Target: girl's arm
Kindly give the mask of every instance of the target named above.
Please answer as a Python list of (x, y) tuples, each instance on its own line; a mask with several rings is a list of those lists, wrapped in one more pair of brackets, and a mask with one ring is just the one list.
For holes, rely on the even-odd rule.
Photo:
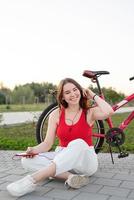
[(42, 142), (36, 146), (32, 147), (28, 147), (26, 153), (30, 153), (32, 154), (37, 153), (41, 153), (49, 151), (54, 143), (56, 134), (56, 130), (59, 117), (59, 109), (57, 109), (51, 113), (49, 117), (48, 124), (48, 126), (46, 136), (43, 142)]
[(94, 99), (94, 100), (96, 103), (96, 107), (90, 109), (92, 114), (92, 120), (102, 120), (107, 118), (111, 116), (114, 112), (111, 106), (107, 102), (97, 95), (92, 91), (90, 89), (86, 89), (84, 92), (84, 94), (87, 98), (91, 99), (90, 98)]

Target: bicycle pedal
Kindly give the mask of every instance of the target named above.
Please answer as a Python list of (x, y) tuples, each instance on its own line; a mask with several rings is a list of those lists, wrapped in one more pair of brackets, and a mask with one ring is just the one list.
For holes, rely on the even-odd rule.
[(123, 158), (128, 156), (130, 155), (126, 152), (120, 152), (120, 155), (119, 153), (118, 158)]

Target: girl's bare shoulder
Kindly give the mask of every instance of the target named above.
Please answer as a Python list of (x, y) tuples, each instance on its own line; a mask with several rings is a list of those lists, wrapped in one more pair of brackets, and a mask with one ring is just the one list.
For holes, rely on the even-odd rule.
[(51, 112), (50, 116), (53, 117), (59, 115), (60, 111), (60, 108), (59, 107), (57, 108), (53, 111)]
[(59, 107), (55, 109), (50, 115), (50, 119), (52, 120), (56, 120), (58, 122), (59, 121), (61, 109)]

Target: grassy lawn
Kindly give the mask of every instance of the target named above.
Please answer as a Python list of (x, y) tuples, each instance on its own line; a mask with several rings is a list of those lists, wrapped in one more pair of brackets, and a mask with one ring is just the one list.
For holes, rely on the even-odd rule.
[(44, 108), (48, 105), (44, 103), (40, 103), (38, 104), (20, 104), (16, 105), (12, 104), (8, 105), (0, 105), (0, 112), (16, 112), (31, 111), (37, 111), (44, 110)]
[[(11, 150), (24, 150), (28, 147), (26, 146), (32, 146), (37, 144), (35, 133), (36, 125), (35, 123), (30, 123), (32, 124), (23, 124), (15, 126), (8, 126), (0, 127), (0, 149)], [(125, 142), (122, 147), (127, 151), (134, 153), (134, 122), (132, 122), (130, 126), (125, 130), (126, 138)], [(122, 113), (124, 114), (116, 114), (111, 118), (113, 118), (114, 126), (118, 125), (128, 114), (126, 113)], [(102, 149), (102, 152), (108, 152), (108, 145), (105, 143)], [(106, 129), (107, 131), (107, 128), (105, 124)], [(116, 152), (116, 149), (113, 150)]]
[(8, 126), (0, 127), (0, 149), (21, 150), (27, 149), (25, 148), (28, 146), (32, 146), (36, 144), (35, 129), (35, 124), (31, 124), (33, 123), (29, 124), (24, 124), (13, 126)]
[[(125, 135), (125, 142), (122, 146), (122, 149), (132, 153), (134, 153), (134, 121), (132, 121), (129, 125), (124, 131)], [(118, 127), (120, 123), (121, 124), (126, 117), (127, 119), (128, 113), (121, 113), (119, 114), (112, 115), (114, 116), (112, 117), (113, 121), (114, 127)], [(107, 152), (109, 151), (108, 146), (109, 145), (105, 142), (103, 146), (102, 152), (103, 150), (103, 152)], [(112, 147), (114, 148), (111, 149), (115, 152), (118, 152), (117, 148)], [(108, 131), (108, 127), (106, 123), (105, 124), (106, 131)]]

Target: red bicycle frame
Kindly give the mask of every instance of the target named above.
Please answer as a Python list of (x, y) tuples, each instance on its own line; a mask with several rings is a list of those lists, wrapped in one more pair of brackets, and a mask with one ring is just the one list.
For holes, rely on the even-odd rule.
[[(134, 99), (134, 94), (131, 95), (127, 97), (123, 100), (120, 102), (112, 106), (113, 110), (115, 111), (122, 107), (126, 104)], [(120, 129), (124, 130), (134, 118), (134, 111), (132, 111), (128, 116), (119, 126)], [(110, 118), (106, 119), (106, 120), (110, 128), (113, 128), (113, 124), (111, 118)]]
[[(92, 82), (96, 83), (98, 88), (99, 94), (100, 97), (105, 100), (105, 96), (104, 96), (102, 91), (97, 77), (99, 77), (102, 74), (109, 74), (109, 72), (105, 71), (98, 71), (98, 76), (97, 75), (95, 76), (96, 71), (95, 74), (93, 71), (89, 71), (85, 70), (83, 74), (84, 76), (92, 79)], [(122, 107), (129, 102), (133, 100), (134, 100), (134, 94), (132, 94), (128, 96), (118, 103), (112, 106), (113, 110), (115, 111)], [(134, 118), (134, 111), (132, 111), (128, 116), (118, 127), (119, 128), (122, 130), (124, 130)], [(113, 121), (112, 123), (112, 118), (110, 117), (106, 119), (107, 125), (108, 123), (109, 128), (114, 128)], [(104, 139), (105, 135), (104, 134), (94, 133), (93, 132), (93, 136), (96, 137), (103, 137)], [(134, 77), (131, 77), (130, 80), (133, 80), (134, 78)]]
[[(124, 99), (118, 103), (112, 106), (113, 110), (115, 111), (119, 109), (129, 102), (133, 100), (134, 100), (134, 94), (133, 94), (129, 96)], [(134, 118), (134, 112), (133, 110), (123, 122), (121, 122), (121, 124), (117, 127), (120, 128), (122, 130), (124, 130)], [(107, 125), (108, 123), (109, 128), (113, 128), (114, 126), (112, 120), (112, 118), (110, 117), (106, 119)], [(97, 133), (93, 133), (93, 136), (96, 137), (105, 137), (105, 135)], [(105, 99), (104, 95), (102, 94), (99, 96), (104, 99)]]

